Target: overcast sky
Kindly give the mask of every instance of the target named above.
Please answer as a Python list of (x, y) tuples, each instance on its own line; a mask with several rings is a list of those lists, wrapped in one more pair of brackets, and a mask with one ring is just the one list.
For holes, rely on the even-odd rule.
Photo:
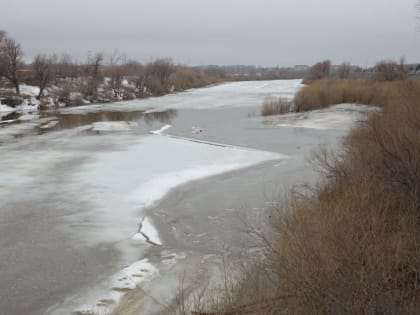
[(21, 43), (28, 59), (41, 52), (67, 52), (79, 58), (85, 57), (88, 51), (112, 52), (116, 48), (126, 53), (128, 57), (143, 61), (158, 57), (170, 57), (175, 61), (193, 65), (202, 64), (250, 64), (268, 66), (286, 66), (298, 64), (311, 64), (322, 59), (329, 58), (335, 63), (347, 61), (364, 66), (369, 65), (380, 59), (397, 59), (404, 55), (409, 63), (420, 61), (420, 27), (416, 17), (415, 0), (148, 0), (0, 0), (0, 27)]

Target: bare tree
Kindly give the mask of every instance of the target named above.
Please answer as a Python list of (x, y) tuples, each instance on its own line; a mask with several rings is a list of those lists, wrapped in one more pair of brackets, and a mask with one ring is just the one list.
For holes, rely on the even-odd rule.
[(7, 36), (3, 38), (0, 44), (0, 75), (4, 76), (8, 80), (13, 84), (15, 88), (18, 95), (20, 94), (19, 83), (18, 71), (22, 63), (23, 51), (20, 44), (13, 39)]
[(109, 61), (107, 75), (110, 79), (109, 83), (114, 94), (114, 97), (121, 97), (122, 93), (121, 93), (123, 78), (124, 80), (124, 68), (123, 64), (126, 57), (116, 49), (109, 57)]
[(375, 65), (374, 72), (372, 76), (372, 80), (383, 81), (388, 81), (403, 80), (407, 78), (407, 71), (404, 64), (404, 58), (401, 58), (399, 63), (395, 61), (391, 60), (384, 60), (379, 62)]
[(350, 76), (351, 71), (351, 67), (350, 63), (346, 62), (343, 62), (339, 67), (337, 73), (338, 71), (338, 77), (342, 79), (348, 79)]
[(162, 84), (165, 83), (169, 76), (174, 70), (174, 65), (171, 59), (167, 58), (162, 58), (164, 59), (158, 59), (153, 62), (149, 64), (151, 72), (151, 74), (156, 76), (161, 82)]
[(100, 68), (102, 65), (104, 58), (103, 53), (96, 52), (93, 56), (89, 56), (88, 61), (89, 70), (90, 74), (93, 78), (98, 78), (100, 73)]
[(60, 56), (54, 55), (51, 57), (56, 79), (56, 80), (60, 79), (77, 78), (80, 74), (79, 67), (77, 63), (72, 58), (69, 54), (65, 53), (64, 53)]
[(0, 43), (1, 43), (3, 39), (6, 35), (6, 32), (2, 30), (0, 30)]
[(319, 62), (315, 64), (310, 68), (304, 81), (305, 84), (308, 84), (314, 81), (322, 79), (328, 77), (330, 74), (331, 63), (330, 60), (324, 60), (326, 61)]
[(52, 58), (48, 57), (45, 55), (37, 55), (34, 59), (34, 60), (32, 64), (34, 79), (35, 82), (40, 89), (38, 94), (37, 99), (41, 98), (43, 92), (52, 79)]
[(100, 70), (103, 64), (104, 57), (103, 53), (101, 53), (97, 52), (97, 53), (88, 56), (88, 60), (86, 69), (86, 73), (88, 77), (87, 96), (93, 97), (93, 99), (97, 99), (97, 92), (101, 75), (101, 74)]
[(175, 67), (171, 59), (157, 59), (154, 61), (149, 63), (145, 66), (144, 73), (144, 78), (142, 83), (143, 91), (146, 87), (148, 91), (154, 95), (162, 95), (166, 93), (169, 88), (168, 84), (168, 80), (171, 74), (175, 71)]

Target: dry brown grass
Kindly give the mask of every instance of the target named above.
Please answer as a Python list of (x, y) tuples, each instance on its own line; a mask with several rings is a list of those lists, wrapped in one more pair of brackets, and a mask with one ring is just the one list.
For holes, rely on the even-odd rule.
[(401, 92), (408, 89), (420, 90), (420, 81), (415, 79), (390, 82), (381, 82), (369, 80), (357, 79), (324, 79), (312, 83), (311, 85), (305, 87), (297, 93), (294, 100), (295, 110), (299, 112), (323, 108), (333, 105), (344, 103), (353, 103), (378, 106), (384, 106), (398, 102)]
[(276, 98), (270, 97), (272, 98), (265, 98), (263, 104), (261, 111), (261, 115), (264, 116), (275, 115), (284, 114), (290, 112), (292, 108), (292, 101), (282, 97)]
[[(312, 194), (293, 191), (287, 202), (281, 200), (274, 208), (269, 217), (271, 229), (269, 237), (260, 237), (264, 242), (265, 258), (261, 263), (259, 278), (246, 277), (240, 288), (236, 288), (237, 292), (236, 305), (254, 305), (255, 299), (242, 292), (250, 292), (262, 278), (267, 284), (269, 294), (260, 291), (255, 295), (261, 306), (248, 313), (237, 308), (235, 314), (269, 314), (362, 314), (401, 315), (420, 314), (420, 86), (417, 80), (388, 83), (368, 83), (378, 94), (371, 94), (371, 104), (383, 106), (383, 111), (375, 114), (355, 128), (349, 135), (340, 154), (320, 149), (315, 155), (316, 164), (325, 175), (325, 182), (312, 190)], [(368, 92), (361, 82), (355, 81), (353, 86), (356, 90), (346, 89), (351, 95), (363, 95)], [(270, 300), (269, 308), (262, 302)]]

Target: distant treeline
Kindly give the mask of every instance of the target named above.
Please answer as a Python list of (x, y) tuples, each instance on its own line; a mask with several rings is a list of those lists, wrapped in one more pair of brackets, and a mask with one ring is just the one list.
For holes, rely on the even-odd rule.
[(225, 81), (250, 80), (267, 80), (301, 78), (305, 75), (305, 71), (297, 71), (285, 68), (265, 68), (249, 66), (197, 66), (193, 67), (174, 63), (170, 58), (161, 58), (144, 63), (128, 58), (116, 49), (113, 54), (105, 54), (101, 52), (88, 53), (84, 60), (79, 60), (66, 53), (58, 54), (37, 54), (30, 63), (24, 63), (24, 53), (21, 45), (4, 31), (0, 31), (0, 101), (4, 104), (11, 106), (18, 106), (26, 95), (21, 95), (20, 86), (24, 83), (38, 88), (36, 97), (42, 106), (72, 106), (93, 103), (99, 103), (161, 95), (193, 88), (201, 87)]

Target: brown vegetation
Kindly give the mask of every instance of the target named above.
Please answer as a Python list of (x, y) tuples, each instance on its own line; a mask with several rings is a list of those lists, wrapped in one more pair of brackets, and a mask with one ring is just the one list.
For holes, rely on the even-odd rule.
[[(315, 164), (324, 175), (324, 182), (310, 191), (294, 190), (287, 201), (279, 201), (267, 218), (270, 229), (268, 236), (259, 234), (265, 251), (265, 257), (258, 265), (258, 277), (246, 275), (235, 290), (238, 294), (236, 300), (223, 310), (214, 314), (358, 314), (407, 315), (420, 313), (420, 103), (420, 82), (413, 80), (384, 83), (370, 83), (376, 93), (371, 103), (382, 106), (383, 111), (372, 114), (365, 122), (361, 122), (347, 137), (340, 153), (333, 153), (321, 148), (315, 154)], [(350, 94), (365, 95), (358, 90), (364, 85), (358, 81), (346, 88)], [(265, 290), (257, 290), (250, 296), (259, 283), (265, 283)], [(317, 88), (324, 87), (323, 93), (328, 93), (329, 85), (321, 84)], [(244, 307), (253, 307), (252, 311), (245, 311)]]
[(225, 75), (220, 69), (210, 70), (176, 64), (169, 58), (157, 59), (145, 64), (131, 60), (126, 60), (123, 54), (116, 51), (107, 58), (102, 52), (89, 53), (84, 62), (79, 62), (67, 54), (47, 56), (43, 54), (37, 55), (29, 66), (23, 63), (23, 52), (19, 43), (0, 30), (0, 81), (3, 88), (0, 97), (1, 101), (16, 104), (8, 101), (12, 98), (4, 93), (9, 93), (12, 84), (16, 92), (12, 95), (18, 105), (24, 100), (20, 95), (19, 84), (25, 83), (38, 86), (40, 90), (37, 99), (41, 100), (41, 107), (54, 105), (59, 106), (71, 106), (92, 103), (98, 103), (154, 96), (160, 96), (165, 94), (208, 85), (226, 80)]
[(19, 74), (19, 70), (22, 64), (23, 54), (20, 44), (16, 42), (13, 38), (8, 37), (3, 31), (0, 31), (0, 77), (2, 76), (6, 78), (14, 87), (18, 96), (20, 94), (19, 85), (20, 81)]
[(390, 81), (403, 80), (407, 78), (407, 72), (404, 65), (404, 59), (402, 58), (399, 63), (391, 60), (386, 60), (378, 62), (374, 68), (374, 72), (372, 76), (372, 80), (383, 81)]
[(34, 57), (33, 66), (33, 77), (34, 83), (39, 87), (39, 91), (37, 99), (41, 99), (43, 92), (50, 82), (52, 78), (52, 60), (45, 55), (38, 55)]
[(310, 68), (303, 82), (305, 84), (309, 84), (317, 80), (318, 80), (329, 77), (331, 68), (331, 64), (330, 60), (324, 60), (326, 61), (319, 62), (310, 67)]
[(263, 105), (261, 111), (261, 115), (264, 116), (275, 115), (284, 114), (290, 112), (292, 109), (292, 101), (288, 99), (280, 97), (281, 98), (266, 98), (263, 103)]
[(310, 85), (306, 86), (297, 93), (292, 101), (286, 101), (282, 99), (266, 99), (263, 104), (261, 111), (262, 116), (282, 114), (290, 111), (301, 112), (325, 108), (334, 105), (347, 103), (369, 105), (382, 107), (391, 104), (395, 104), (400, 98), (402, 93), (407, 93), (411, 90), (420, 90), (420, 80), (412, 79), (393, 81), (382, 81), (363, 79), (342, 79), (326, 78), (314, 82)]
[(358, 79), (324, 79), (315, 82), (299, 91), (296, 95), (294, 99), (295, 110), (299, 112), (323, 108), (333, 105), (344, 103), (352, 103), (379, 106), (384, 106), (388, 104), (397, 102), (401, 92), (407, 89), (420, 89), (420, 81), (413, 79), (403, 81), (389, 82)]

